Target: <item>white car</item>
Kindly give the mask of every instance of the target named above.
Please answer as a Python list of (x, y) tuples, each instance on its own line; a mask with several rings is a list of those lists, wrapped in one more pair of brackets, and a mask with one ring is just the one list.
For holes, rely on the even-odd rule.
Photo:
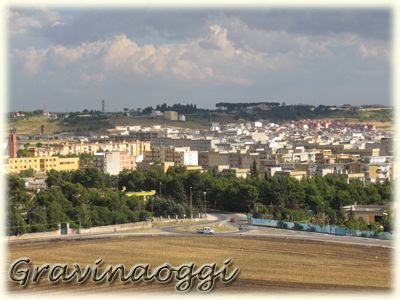
[(209, 227), (203, 227), (203, 228), (198, 230), (197, 232), (203, 234), (213, 234), (214, 232), (213, 228)]

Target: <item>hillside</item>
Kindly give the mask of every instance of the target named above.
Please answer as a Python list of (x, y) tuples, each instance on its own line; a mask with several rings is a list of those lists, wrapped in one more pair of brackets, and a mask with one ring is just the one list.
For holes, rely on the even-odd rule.
[(392, 128), (392, 111), (387, 109), (386, 110), (346, 111), (337, 111), (321, 113), (315, 112), (299, 113), (297, 116), (292, 110), (288, 111), (288, 115), (281, 111), (278, 115), (272, 117), (272, 111), (266, 111), (250, 114), (243, 112), (229, 112), (213, 111), (205, 112), (203, 111), (186, 115), (186, 122), (165, 120), (160, 118), (154, 118), (147, 116), (124, 116), (122, 113), (103, 116), (91, 115), (87, 118), (59, 119), (54, 120), (43, 116), (31, 116), (24, 119), (9, 119), (9, 130), (15, 130), (17, 135), (39, 135), (41, 131), (41, 125), (44, 125), (44, 135), (71, 134), (77, 135), (89, 133), (94, 134), (107, 134), (106, 129), (111, 128), (117, 125), (129, 125), (133, 126), (137, 125), (146, 126), (161, 125), (162, 127), (183, 128), (204, 130), (208, 128), (209, 121), (223, 123), (229, 123), (241, 121), (250, 121), (262, 119), (277, 122), (282, 122), (292, 116), (294, 120), (303, 118), (318, 119), (330, 119), (369, 124), (373, 124), (379, 129), (388, 129)]

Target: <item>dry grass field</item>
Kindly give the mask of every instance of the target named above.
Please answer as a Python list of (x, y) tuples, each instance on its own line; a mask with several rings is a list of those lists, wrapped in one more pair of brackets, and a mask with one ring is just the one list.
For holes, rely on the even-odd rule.
[[(137, 237), (91, 240), (84, 240), (14, 244), (10, 244), (8, 260), (9, 266), (16, 258), (29, 257), (34, 265), (61, 263), (80, 263), (82, 267), (93, 265), (98, 258), (103, 258), (105, 264), (124, 264), (128, 269), (139, 263), (147, 263), (155, 267), (167, 262), (176, 266), (194, 261), (197, 265), (215, 262), (221, 267), (226, 259), (233, 258), (234, 266), (240, 269), (240, 274), (234, 282), (228, 285), (217, 283), (213, 293), (232, 292), (323, 291), (368, 291), (389, 292), (392, 287), (392, 267), (391, 250), (387, 248), (350, 245), (309, 241), (251, 237), (181, 236), (151, 236), (147, 237)], [(55, 293), (82, 292), (147, 292), (174, 293), (174, 282), (164, 285), (158, 283), (122, 284), (117, 281), (111, 285), (105, 283), (97, 285), (90, 282), (83, 285), (72, 283), (49, 284), (44, 281), (36, 285), (31, 285), (23, 289), (9, 279), (8, 286), (11, 292), (30, 292), (43, 291)]]
[(41, 131), (41, 125), (44, 125), (46, 135), (47, 134), (52, 134), (63, 129), (57, 120), (52, 120), (45, 117), (36, 116), (25, 119), (12, 120), (8, 123), (9, 129), (15, 129), (17, 135), (26, 134), (39, 135)]

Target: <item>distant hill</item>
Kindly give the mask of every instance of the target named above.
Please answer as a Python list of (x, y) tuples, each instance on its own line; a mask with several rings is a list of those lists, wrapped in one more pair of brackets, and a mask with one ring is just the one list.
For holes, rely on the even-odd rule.
[(288, 120), (311, 119), (337, 119), (355, 122), (373, 123), (378, 127), (387, 128), (392, 125), (393, 111), (391, 107), (373, 106), (365, 106), (358, 108), (346, 105), (340, 107), (320, 105), (316, 107), (311, 105), (285, 105), (274, 102), (238, 103), (232, 103), (220, 102), (215, 110), (197, 108), (195, 105), (175, 105), (171, 107), (164, 105), (156, 107), (163, 110), (175, 108), (185, 111), (186, 121), (171, 121), (151, 116), (152, 108), (148, 107), (145, 112), (137, 110), (137, 111), (113, 113), (102, 113), (98, 111), (89, 111), (60, 114), (57, 120), (43, 115), (42, 111), (22, 113), (23, 117), (14, 118), (14, 114), (9, 116), (9, 129), (20, 135), (39, 135), (43, 124), (45, 134), (74, 134), (78, 135), (90, 133), (95, 134), (106, 134), (108, 128), (112, 128), (116, 125), (140, 125), (145, 126), (160, 125), (164, 127), (186, 128), (203, 130), (208, 128), (209, 122), (230, 123), (242, 120), (247, 121), (264, 120), (280, 123)]

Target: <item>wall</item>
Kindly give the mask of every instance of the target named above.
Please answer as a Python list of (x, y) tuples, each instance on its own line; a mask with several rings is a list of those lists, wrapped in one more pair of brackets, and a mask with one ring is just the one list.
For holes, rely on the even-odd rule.
[(47, 232), (41, 232), (24, 234), (19, 236), (9, 236), (8, 235), (7, 240), (11, 241), (14, 240), (23, 240), (40, 238), (44, 238), (61, 236), (60, 230), (55, 230), (57, 231)]
[(120, 224), (103, 226), (93, 227), (89, 229), (81, 229), (81, 234), (106, 233), (104, 232), (114, 232), (114, 228), (116, 232), (133, 229), (149, 228), (153, 228), (151, 222), (135, 222), (137, 223), (132, 223)]

